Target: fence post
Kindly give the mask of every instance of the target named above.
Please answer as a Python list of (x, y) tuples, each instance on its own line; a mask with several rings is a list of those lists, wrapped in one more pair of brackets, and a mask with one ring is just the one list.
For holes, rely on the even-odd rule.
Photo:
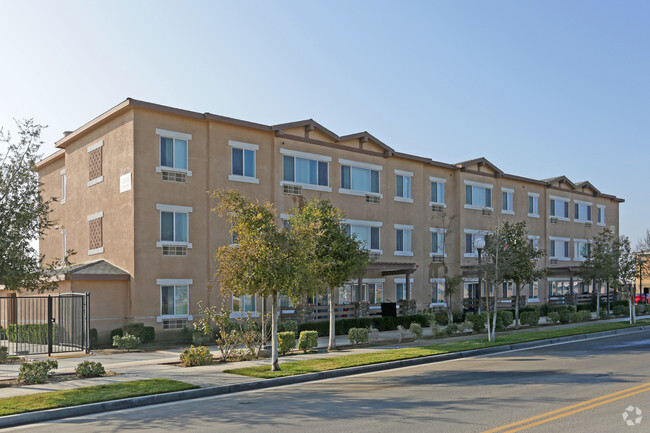
[(89, 292), (85, 292), (85, 306), (84, 310), (86, 319), (86, 353), (90, 353), (91, 349), (90, 344), (90, 304), (89, 302), (90, 294)]
[(52, 299), (51, 295), (48, 295), (48, 301), (47, 305), (48, 313), (48, 320), (47, 324), (48, 324), (47, 332), (48, 356), (51, 356), (52, 352), (53, 340), (53, 306)]

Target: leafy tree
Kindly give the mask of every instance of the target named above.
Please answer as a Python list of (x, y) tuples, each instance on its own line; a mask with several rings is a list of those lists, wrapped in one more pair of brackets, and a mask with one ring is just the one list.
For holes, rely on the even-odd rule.
[(636, 255), (632, 251), (630, 241), (627, 236), (620, 236), (615, 238), (612, 244), (612, 252), (614, 260), (613, 286), (619, 289), (627, 290), (629, 297), (630, 319), (630, 324), (636, 323), (635, 310), (635, 300), (634, 279), (638, 272), (637, 267), (638, 264)]
[(489, 286), (486, 292), (486, 322), (488, 334), (488, 341), (495, 341), (497, 309), (497, 288), (501, 286), (510, 267), (513, 260), (512, 256), (508, 250), (509, 245), (506, 233), (506, 228), (505, 223), (496, 228), (494, 232), (485, 236), (485, 247), (483, 250), (483, 258), (482, 269), (478, 270), (484, 272), (486, 283), (492, 282), (494, 289), (493, 314), (490, 313), (489, 290)]
[(453, 298), (457, 293), (459, 289), (462, 282), (462, 277), (459, 275), (451, 277), (447, 276), (445, 279), (444, 295), (447, 301), (448, 305), (447, 311), (448, 313), (449, 323), (453, 323)]
[(296, 298), (315, 285), (312, 270), (313, 262), (314, 240), (313, 227), (305, 226), (288, 230), (279, 226), (275, 208), (269, 203), (252, 202), (234, 190), (217, 190), (210, 195), (219, 200), (213, 211), (226, 218), (231, 225), (231, 232), (237, 234), (237, 246), (222, 246), (216, 251), (217, 268), (216, 274), (222, 293), (238, 296), (247, 295), (251, 296), (260, 295), (271, 298), (272, 371), (279, 371), (277, 324), (279, 295)]
[[(593, 291), (597, 290), (595, 286), (603, 283), (610, 284), (613, 282), (616, 270), (616, 260), (614, 254), (613, 245), (615, 237), (612, 231), (608, 227), (595, 236), (591, 244), (590, 254), (581, 265), (578, 274), (584, 281), (591, 281), (595, 282)], [(597, 314), (600, 314), (600, 295), (598, 292), (597, 297)], [(609, 295), (608, 297), (608, 311), (609, 309)]]
[(515, 325), (518, 329), (520, 323), (519, 318), (520, 293), (523, 286), (528, 283), (530, 284), (544, 277), (545, 273), (544, 269), (539, 268), (539, 261), (545, 254), (533, 246), (529, 241), (525, 222), (510, 223), (505, 221), (501, 229), (501, 233), (505, 238), (507, 243), (504, 247), (504, 255), (507, 260), (503, 261), (506, 265), (502, 271), (504, 281), (512, 281), (515, 286)]
[(53, 198), (45, 199), (41, 193), (41, 184), (33, 168), (37, 161), (41, 159), (39, 150), (43, 142), (40, 137), (42, 126), (30, 119), (16, 121), (18, 132), (16, 142), (9, 133), (0, 128), (0, 285), (9, 290), (45, 291), (55, 289), (57, 283), (50, 278), (58, 262), (45, 265), (43, 256), (39, 256), (32, 245), (33, 241), (43, 236), (46, 231), (55, 223), (49, 219), (51, 204), (57, 200)]
[(300, 230), (304, 232), (317, 231), (310, 269), (315, 280), (319, 282), (316, 286), (319, 291), (324, 291), (328, 294), (329, 312), (329, 349), (334, 349), (336, 345), (335, 336), (335, 318), (334, 295), (335, 290), (362, 273), (369, 260), (368, 250), (357, 240), (355, 235), (349, 234), (343, 224), (341, 211), (333, 206), (329, 200), (321, 200), (315, 196), (310, 199), (303, 207), (292, 212), (291, 221), (292, 230)]

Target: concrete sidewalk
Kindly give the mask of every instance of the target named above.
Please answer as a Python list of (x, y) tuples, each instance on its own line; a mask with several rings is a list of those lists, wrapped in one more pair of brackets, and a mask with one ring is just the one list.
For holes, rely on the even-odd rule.
[[(270, 364), (269, 358), (247, 361), (214, 364), (209, 366), (183, 368), (173, 364), (178, 363), (181, 349), (174, 349), (137, 352), (99, 352), (88, 354), (83, 353), (78, 356), (57, 358), (59, 365), (56, 374), (73, 373), (76, 365), (85, 360), (101, 362), (105, 369), (119, 374), (97, 378), (65, 381), (44, 384), (4, 388), (0, 389), (0, 398), (43, 392), (153, 378), (164, 378), (182, 381), (204, 387), (241, 384), (260, 380), (259, 379), (223, 373), (227, 369)], [(328, 337), (319, 337), (319, 352), (306, 354), (299, 353), (281, 358), (281, 363), (301, 360), (370, 352), (389, 349), (418, 346), (480, 338), (486, 338), (485, 334), (471, 334), (460, 336), (432, 339), (432, 328), (424, 328), (424, 340), (408, 341), (398, 345), (399, 331), (380, 332), (379, 344), (371, 347), (354, 347), (350, 345), (346, 334), (335, 338), (340, 349), (332, 352), (321, 351), (327, 347)], [(625, 321), (625, 317), (595, 322), (587, 322), (522, 329), (518, 331), (510, 330), (501, 332), (496, 335), (506, 335), (513, 332), (530, 333), (577, 327), (598, 323)], [(19, 370), (19, 364), (0, 364), (0, 379), (17, 378)], [(35, 355), (27, 357), (34, 360), (47, 359), (47, 355)], [(218, 347), (212, 346), (211, 351), (218, 356)]]

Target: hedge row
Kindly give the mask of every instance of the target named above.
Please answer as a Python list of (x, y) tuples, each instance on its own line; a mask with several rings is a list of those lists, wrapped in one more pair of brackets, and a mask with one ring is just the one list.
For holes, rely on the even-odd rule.
[[(424, 327), (429, 326), (427, 315), (421, 314), (402, 317), (380, 317), (370, 318), (348, 319), (340, 319), (335, 322), (335, 335), (348, 335), (350, 328), (368, 328), (372, 326), (380, 331), (396, 330), (399, 325), (409, 328), (410, 324), (414, 322), (419, 324)], [(299, 327), (300, 332), (308, 330), (317, 331), (319, 336), (325, 336), (329, 335), (329, 321), (322, 321), (318, 322), (303, 323)]]
[(131, 323), (124, 326), (124, 328), (116, 328), (111, 331), (110, 335), (110, 339), (112, 342), (115, 335), (122, 337), (126, 334), (132, 335), (138, 337), (142, 344), (150, 342), (155, 340), (155, 331), (154, 327), (150, 326), (146, 326), (142, 323)]
[[(35, 344), (47, 344), (48, 338), (48, 324), (28, 324), (24, 325), (10, 324), (7, 328), (2, 330), (2, 337), (7, 339), (12, 342)], [(58, 326), (53, 326), (52, 329), (54, 339), (56, 340), (58, 330)]]

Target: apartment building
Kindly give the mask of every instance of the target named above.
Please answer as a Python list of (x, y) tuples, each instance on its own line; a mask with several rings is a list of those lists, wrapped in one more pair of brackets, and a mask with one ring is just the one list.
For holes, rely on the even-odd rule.
[[(606, 226), (618, 233), (620, 198), (602, 193), (589, 182), (574, 183), (564, 176), (541, 180), (507, 174), (484, 158), (451, 164), (398, 152), (366, 132), (340, 136), (311, 120), (268, 126), (206, 113), (199, 113), (128, 99), (57, 141), (58, 151), (36, 165), (46, 195), (60, 197), (51, 216), (58, 224), (41, 240), (40, 251), (49, 259), (62, 257), (67, 249), (75, 249), (74, 266), (61, 278), (61, 291), (91, 291), (91, 325), (105, 335), (113, 328), (134, 320), (156, 326), (161, 334), (193, 322), (199, 300), (208, 305), (224, 305), (240, 313), (259, 311), (261, 300), (249, 297), (223, 299), (218, 289), (206, 289), (215, 268), (214, 249), (233, 242), (227, 222), (210, 211), (213, 204), (206, 192), (219, 188), (236, 188), (249, 198), (274, 203), (281, 218), (316, 193), (344, 211), (348, 229), (364, 241), (375, 260), (364, 275), (339, 290), (338, 303), (345, 304), (361, 300), (374, 304), (408, 298), (417, 300), (418, 308), (444, 305), (444, 277), (460, 275), (464, 282), (453, 304), (459, 308), (463, 299), (478, 296), (475, 242), (503, 221), (526, 221), (531, 242), (549, 253), (540, 265), (550, 269), (546, 280), (531, 283), (524, 291), (528, 302), (545, 302), (549, 296), (591, 289), (573, 274), (588, 252), (590, 240)], [(512, 296), (511, 285), (496, 290), (500, 297)]]

